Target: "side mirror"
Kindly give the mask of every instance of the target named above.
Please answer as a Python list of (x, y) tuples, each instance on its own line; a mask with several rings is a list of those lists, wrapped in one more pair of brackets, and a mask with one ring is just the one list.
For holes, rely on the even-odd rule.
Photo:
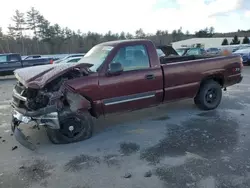
[(115, 63), (111, 63), (109, 64), (109, 68), (107, 74), (110, 75), (118, 75), (122, 73), (123, 71), (123, 67), (121, 63), (117, 62)]

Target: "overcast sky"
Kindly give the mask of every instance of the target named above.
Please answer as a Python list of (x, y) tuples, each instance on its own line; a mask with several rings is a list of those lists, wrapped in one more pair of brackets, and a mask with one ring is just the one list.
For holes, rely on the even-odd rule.
[(171, 31), (182, 27), (184, 31), (188, 30), (192, 32), (206, 27), (213, 26), (217, 32), (223, 32), (236, 31), (239, 29), (250, 29), (250, 0), (73, 0), (69, 1), (63, 0), (2, 0), (1, 4), (0, 19), (0, 26), (6, 31), (7, 26), (11, 23), (11, 17), (16, 9), (25, 12), (33, 6), (47, 19), (52, 23), (57, 23), (64, 27), (68, 27), (74, 30), (80, 29), (83, 33), (89, 31), (104, 33), (110, 30), (113, 32), (120, 32), (122, 31), (134, 33), (135, 30), (141, 28), (148, 33), (154, 33), (158, 29)]

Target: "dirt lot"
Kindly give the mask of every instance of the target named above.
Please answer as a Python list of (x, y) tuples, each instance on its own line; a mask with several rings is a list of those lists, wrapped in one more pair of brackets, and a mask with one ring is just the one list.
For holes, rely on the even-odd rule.
[[(19, 144), (12, 135), (10, 129), (10, 105), (12, 88), (15, 81), (11, 79), (0, 79), (0, 188), (18, 188), (31, 187), (42, 188), (46, 187), (53, 188), (109, 188), (114, 187), (119, 188), (160, 187), (183, 188), (187, 187), (212, 188), (216, 187), (221, 188), (228, 187), (241, 188), (250, 187), (250, 138), (248, 134), (250, 130), (249, 120), (250, 110), (250, 67), (244, 67), (244, 78), (242, 83), (232, 87), (223, 93), (223, 101), (216, 111), (204, 112), (197, 109), (190, 100), (139, 111), (127, 114), (111, 116), (106, 119), (102, 118), (96, 121), (96, 133), (92, 138), (86, 141), (67, 145), (53, 145), (49, 141), (43, 128), (38, 130), (26, 125), (22, 125), (22, 129), (38, 147), (37, 151), (30, 151)], [(18, 149), (12, 150), (16, 145)]]

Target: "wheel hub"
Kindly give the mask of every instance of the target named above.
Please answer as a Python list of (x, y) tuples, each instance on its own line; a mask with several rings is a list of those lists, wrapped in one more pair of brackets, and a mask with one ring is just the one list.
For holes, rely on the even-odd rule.
[(69, 126), (69, 131), (73, 132), (72, 131), (74, 130), (74, 126)]
[(85, 130), (85, 127), (83, 123), (84, 122), (80, 122), (82, 121), (76, 117), (72, 116), (74, 117), (68, 117), (64, 119), (63, 120), (61, 123), (61, 130), (62, 134), (69, 138), (74, 138), (81, 134), (81, 132)]
[(211, 104), (212, 103), (216, 101), (217, 97), (217, 91), (214, 89), (212, 88), (208, 90), (205, 99), (206, 97), (206, 102)]

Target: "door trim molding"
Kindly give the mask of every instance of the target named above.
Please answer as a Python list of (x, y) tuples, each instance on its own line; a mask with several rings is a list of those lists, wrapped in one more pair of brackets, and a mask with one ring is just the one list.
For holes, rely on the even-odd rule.
[(156, 92), (154, 91), (150, 92), (146, 92), (137, 94), (135, 94), (125, 96), (117, 97), (106, 99), (103, 100), (104, 105), (106, 106), (118, 104), (123, 103), (139, 100), (150, 98), (156, 97), (155, 96)]

